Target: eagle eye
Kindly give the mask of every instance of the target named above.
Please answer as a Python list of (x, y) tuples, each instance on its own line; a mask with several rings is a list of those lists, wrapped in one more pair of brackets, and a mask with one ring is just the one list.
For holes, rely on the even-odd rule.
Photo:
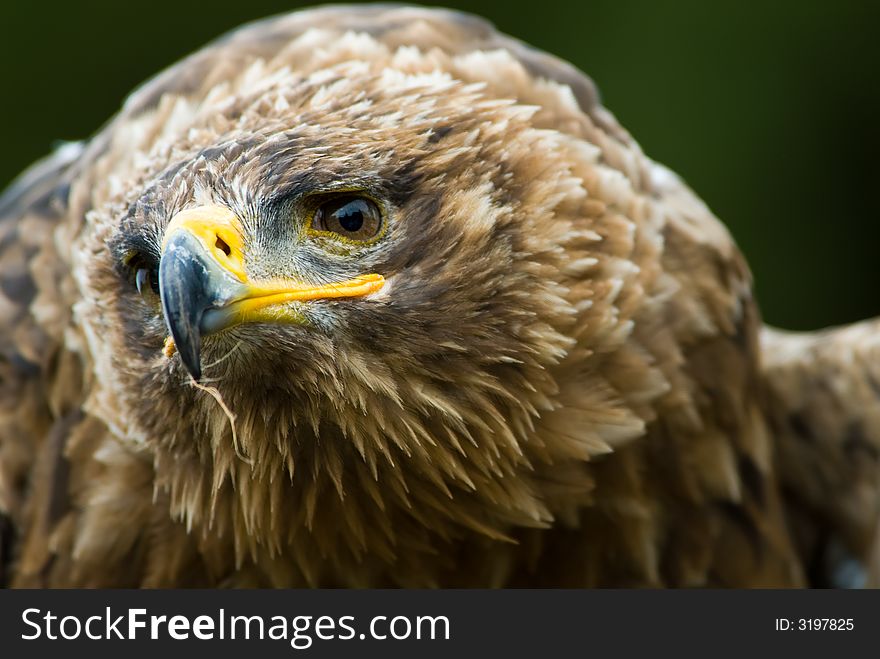
[(311, 228), (317, 231), (333, 233), (348, 240), (366, 242), (378, 236), (382, 228), (382, 214), (376, 203), (367, 198), (359, 196), (341, 196), (326, 202), (319, 206), (312, 219)]
[(125, 258), (125, 264), (133, 279), (133, 282), (139, 294), (144, 295), (149, 290), (158, 296), (159, 290), (158, 268), (152, 259), (141, 253), (136, 252)]
[(147, 285), (147, 283), (154, 294), (159, 294), (158, 274), (155, 269), (139, 268), (136, 273), (136, 286), (139, 293), (143, 294)]

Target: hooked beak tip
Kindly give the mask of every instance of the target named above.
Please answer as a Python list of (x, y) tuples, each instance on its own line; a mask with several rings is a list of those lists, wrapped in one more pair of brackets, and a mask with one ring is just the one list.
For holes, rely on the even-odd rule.
[(206, 274), (202, 260), (198, 258), (197, 246), (188, 234), (181, 232), (171, 238), (160, 261), (159, 276), (160, 297), (167, 327), (176, 349), (185, 368), (197, 382), (201, 376), (200, 360), (201, 338), (200, 326), (205, 310), (212, 304), (205, 279)]

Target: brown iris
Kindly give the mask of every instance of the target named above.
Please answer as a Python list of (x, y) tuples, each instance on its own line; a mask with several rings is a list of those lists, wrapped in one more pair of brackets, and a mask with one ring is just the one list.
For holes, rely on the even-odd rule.
[(380, 210), (374, 202), (364, 197), (356, 196), (342, 196), (333, 199), (320, 205), (312, 218), (312, 229), (317, 231), (334, 233), (348, 240), (363, 242), (371, 240), (379, 234), (382, 228), (382, 215)]

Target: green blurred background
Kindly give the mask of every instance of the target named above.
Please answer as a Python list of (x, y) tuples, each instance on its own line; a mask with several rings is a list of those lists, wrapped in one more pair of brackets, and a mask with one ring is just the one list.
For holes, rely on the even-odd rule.
[[(680, 173), (728, 225), (751, 263), (764, 316), (772, 324), (795, 329), (808, 329), (880, 314), (876, 252), (880, 242), (880, 4), (877, 0), (813, 2), (744, 2), (695, 0), (626, 2), (607, 0), (562, 3), (513, 0), (444, 3), (489, 17), (499, 28), (573, 62), (596, 80), (605, 102), (649, 154)], [(0, 69), (2, 76), (0, 187), (51, 147), (56, 140), (83, 138), (97, 129), (117, 108), (133, 86), (215, 36), (243, 22), (302, 6), (297, 2), (265, 0), (197, 2), (154, 0), (147, 2), (4, 3), (0, 13)]]

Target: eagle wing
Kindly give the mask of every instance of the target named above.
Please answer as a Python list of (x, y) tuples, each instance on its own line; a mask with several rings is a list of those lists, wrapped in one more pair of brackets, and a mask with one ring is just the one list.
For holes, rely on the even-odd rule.
[(825, 586), (862, 586), (870, 582), (878, 586), (880, 549), (877, 528), (880, 517), (880, 341), (880, 322), (873, 320), (835, 329), (802, 334), (765, 329), (762, 338), (765, 377), (768, 385), (767, 412), (776, 441), (778, 468), (795, 536), (814, 584)]
[(73, 300), (70, 278), (59, 243), (63, 244), (72, 166), (82, 154), (83, 144), (71, 142), (29, 169), (0, 196), (0, 584), (8, 581), (13, 548), (24, 531), (24, 518), (35, 520), (47, 533), (65, 505), (67, 464), (63, 454), (64, 440), (72, 420), (79, 415), (80, 374), (76, 362), (63, 353), (64, 333)]

